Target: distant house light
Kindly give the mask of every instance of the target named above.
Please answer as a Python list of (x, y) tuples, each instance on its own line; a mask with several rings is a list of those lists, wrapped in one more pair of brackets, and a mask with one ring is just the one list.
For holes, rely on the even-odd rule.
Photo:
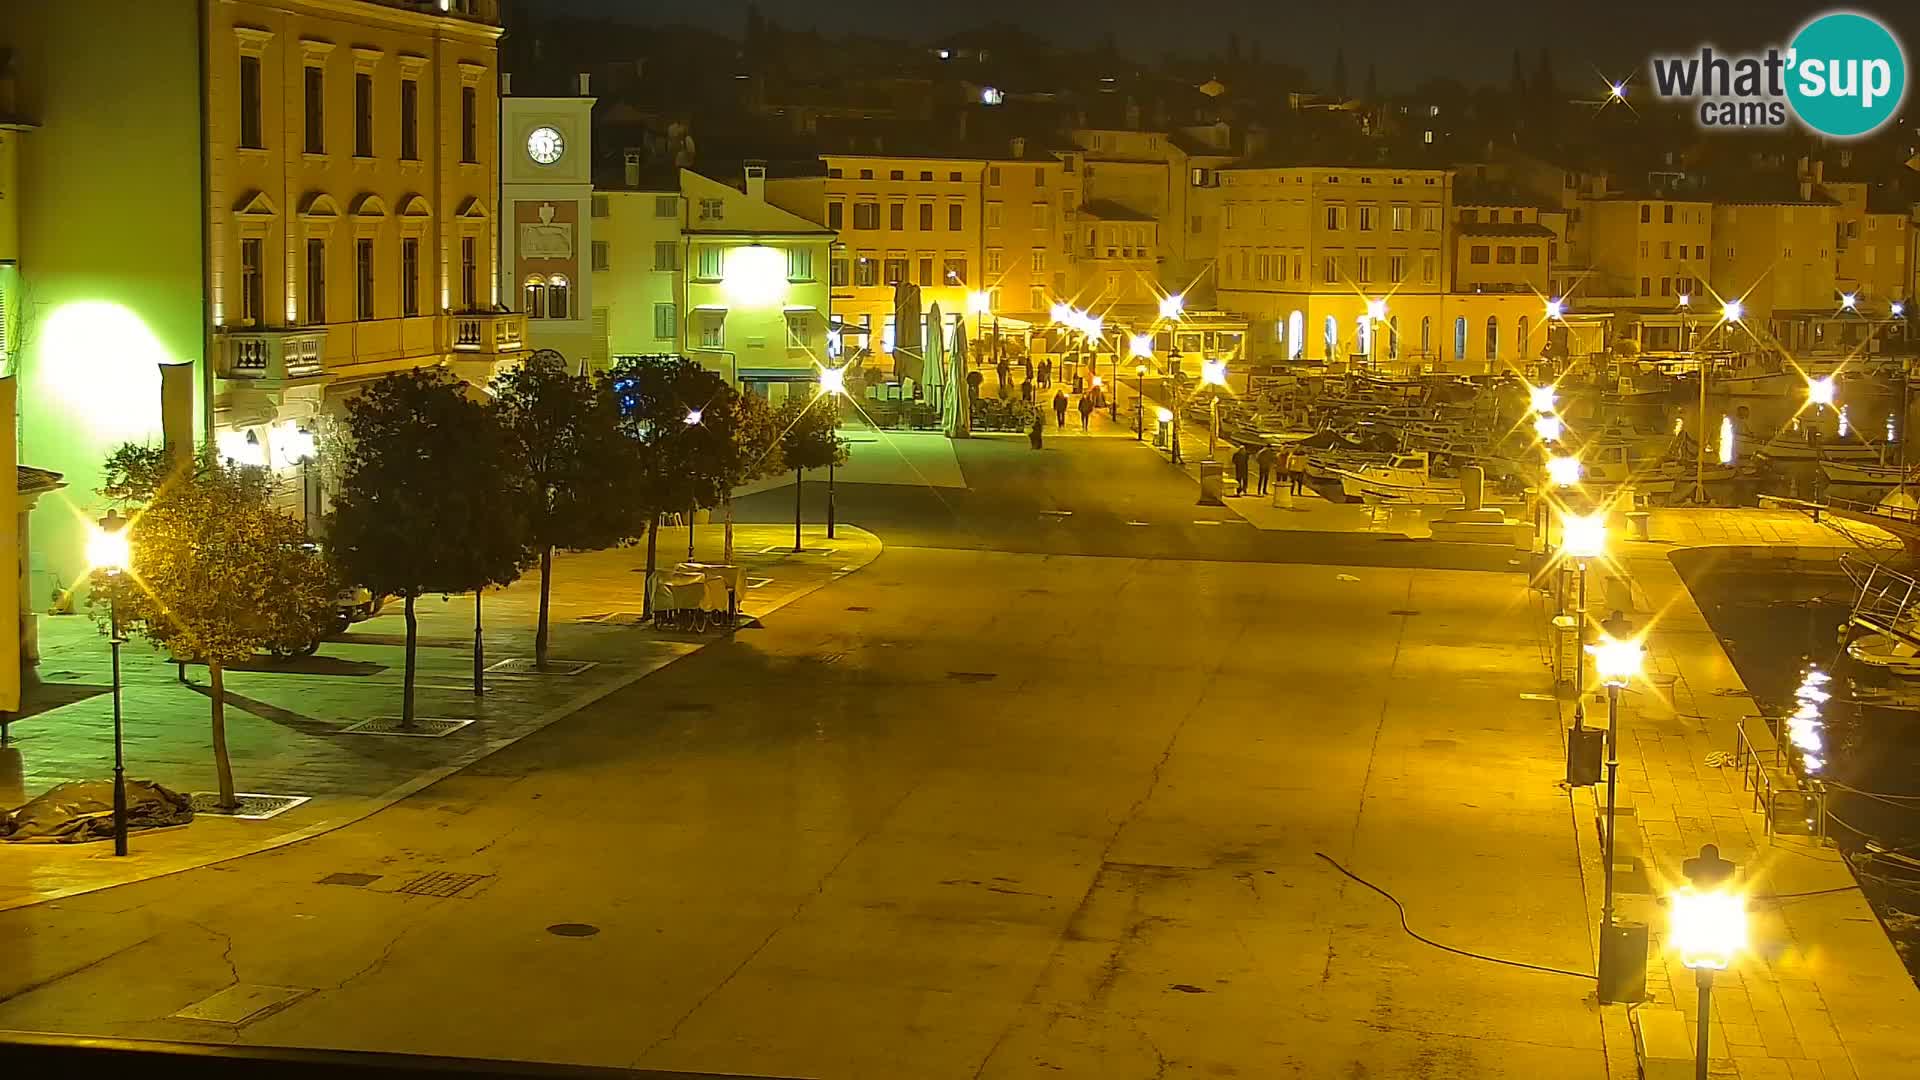
[(982, 88), (980, 97), (982, 104), (992, 106), (1000, 105), (1003, 101), (1003, 93), (995, 87), (988, 86)]
[(945, 48), (937, 50), (936, 54), (940, 60), (949, 60), (951, 57), (951, 51)]

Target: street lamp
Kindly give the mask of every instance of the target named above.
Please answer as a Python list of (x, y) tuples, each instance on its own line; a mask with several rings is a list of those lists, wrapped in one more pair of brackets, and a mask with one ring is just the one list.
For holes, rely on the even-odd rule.
[(117, 598), (118, 578), (130, 564), (131, 557), (128, 521), (111, 508), (89, 537), (87, 547), (88, 560), (94, 568), (105, 571), (109, 579), (109, 620), (112, 679), (114, 764), (113, 832), (115, 856), (124, 856), (128, 853), (127, 816), (123, 745), (123, 724), (120, 661), (120, 647), (123, 641), (117, 618)]
[(1549, 480), (1557, 488), (1569, 488), (1579, 483), (1582, 472), (1581, 464), (1578, 458), (1570, 455), (1555, 455), (1548, 458), (1546, 465)]
[(1144, 438), (1144, 423), (1143, 419), (1144, 399), (1144, 378), (1147, 371), (1146, 363), (1137, 363), (1135, 367), (1136, 379), (1136, 440), (1139, 441)]
[(1528, 386), (1530, 410), (1543, 416), (1554, 414), (1555, 404), (1555, 388), (1551, 385), (1545, 386)]
[(1178, 431), (1178, 414), (1173, 410), (1162, 406), (1157, 412), (1157, 419), (1162, 426), (1170, 426), (1171, 436), (1171, 461), (1175, 464), (1182, 463), (1179, 444)]
[(1366, 305), (1367, 327), (1367, 350), (1369, 367), (1378, 368), (1378, 360), (1380, 328), (1384, 323), (1387, 316), (1387, 303), (1385, 299), (1376, 298), (1368, 300)]
[[(688, 541), (687, 558), (690, 563), (695, 559), (695, 516), (697, 512), (697, 502), (690, 501), (687, 525), (688, 529)], [(684, 418), (684, 424), (690, 429), (700, 425), (702, 418), (702, 411), (698, 408), (690, 408)]]
[(1721, 313), (1723, 321), (1730, 323), (1737, 323), (1741, 321), (1744, 311), (1742, 302), (1737, 299), (1729, 299), (1722, 304)]
[(1834, 405), (1835, 389), (1833, 378), (1829, 377), (1811, 378), (1807, 379), (1807, 398), (1809, 404), (1818, 407)]
[(1593, 658), (1596, 674), (1607, 688), (1608, 699), (1606, 831), (1604, 849), (1604, 876), (1602, 943), (1598, 976), (1600, 1000), (1611, 1003), (1620, 999), (1615, 986), (1617, 974), (1617, 945), (1612, 939), (1614, 920), (1614, 878), (1618, 749), (1619, 699), (1621, 689), (1641, 673), (1644, 650), (1637, 640), (1617, 640), (1610, 635), (1603, 635), (1600, 640), (1585, 649)]
[(1180, 294), (1171, 294), (1159, 300), (1159, 316), (1163, 319), (1179, 319), (1184, 311), (1184, 296)]
[[(829, 399), (829, 406), (837, 411), (839, 404), (837, 398), (845, 393), (845, 368), (822, 368), (817, 381), (821, 394)], [(836, 520), (835, 467), (834, 454), (829, 454), (829, 492), (827, 512), (827, 538), (834, 539)], [(796, 526), (796, 551), (801, 544)], [(800, 518), (797, 511), (796, 522)]]
[(1561, 319), (1565, 311), (1564, 302), (1558, 298), (1550, 298), (1545, 305), (1546, 315), (1549, 320)]
[[(1606, 553), (1607, 531), (1605, 513), (1601, 512), (1585, 516), (1568, 514), (1562, 516), (1561, 557), (1574, 559), (1578, 573), (1578, 586), (1576, 616), (1580, 645), (1584, 651), (1586, 643), (1587, 600), (1587, 570), (1589, 561), (1603, 557)], [(1584, 686), (1585, 666), (1584, 662), (1576, 667), (1576, 717), (1584, 712)]]
[(1533, 427), (1536, 434), (1544, 443), (1552, 443), (1560, 440), (1564, 432), (1564, 425), (1561, 419), (1556, 415), (1549, 413), (1536, 417)]
[(1690, 881), (1670, 897), (1670, 936), (1684, 966), (1695, 970), (1698, 995), (1695, 1080), (1708, 1079), (1713, 972), (1728, 969), (1735, 955), (1747, 946), (1748, 934), (1744, 897), (1727, 886), (1734, 873), (1734, 864), (1720, 857), (1717, 845), (1706, 844), (1696, 858), (1685, 860), (1682, 871)]
[(1210, 417), (1210, 436), (1208, 460), (1213, 460), (1216, 449), (1219, 431), (1218, 401), (1220, 392), (1226, 386), (1226, 365), (1224, 360), (1216, 359), (1203, 360), (1201, 375), (1201, 384), (1214, 387), (1209, 399)]

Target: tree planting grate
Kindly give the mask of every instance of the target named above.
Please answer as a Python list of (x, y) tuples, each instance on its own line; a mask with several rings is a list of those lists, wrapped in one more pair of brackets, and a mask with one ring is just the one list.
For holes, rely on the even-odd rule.
[(637, 623), (645, 620), (645, 613), (633, 611), (616, 611), (598, 615), (586, 616), (574, 621), (582, 623), (592, 623), (604, 625), (620, 623)]
[(189, 795), (191, 806), (195, 813), (249, 820), (267, 820), (311, 800), (309, 796), (295, 796), (252, 793), (235, 793), (239, 805), (233, 809), (223, 809), (218, 806), (219, 794), (210, 792), (200, 792)]
[(480, 874), (464, 874), (437, 871), (427, 873), (398, 888), (397, 892), (416, 895), (446, 898), (463, 898), (464, 893), (493, 876)]
[(544, 669), (537, 668), (534, 658), (514, 658), (500, 661), (484, 669), (489, 673), (518, 675), (577, 676), (594, 666), (594, 662), (550, 660)]
[(343, 729), (343, 733), (355, 734), (433, 738), (443, 737), (473, 723), (472, 719), (462, 719), (415, 717), (410, 726), (405, 726), (401, 717), (385, 716), (366, 720)]
[(949, 671), (946, 677), (950, 680), (965, 683), (983, 683), (997, 678), (997, 673), (991, 673), (956, 671)]
[(316, 882), (320, 884), (338, 885), (352, 887), (364, 887), (380, 879), (383, 875), (351, 872), (336, 872), (327, 875)]
[(599, 932), (599, 928), (591, 924), (577, 923), (556, 923), (546, 928), (549, 933), (556, 936), (582, 938), (594, 936)]

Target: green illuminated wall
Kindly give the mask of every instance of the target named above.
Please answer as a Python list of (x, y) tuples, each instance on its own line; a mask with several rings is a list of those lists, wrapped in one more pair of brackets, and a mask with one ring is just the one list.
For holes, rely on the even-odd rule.
[(121, 441), (160, 441), (160, 363), (201, 362), (206, 338), (203, 298), (200, 76), (198, 6), (193, 0), (63, 0), (19, 5), (0, 25), (0, 45), (14, 48), (21, 112), (39, 126), (24, 136), (20, 164), (20, 259), (14, 288), (23, 339), (14, 357), (19, 374), (19, 461), (65, 473), (68, 489), (42, 500), (33, 522), (32, 606), (45, 611), (55, 579), (72, 584), (84, 568), (84, 523), (101, 515), (99, 462)]

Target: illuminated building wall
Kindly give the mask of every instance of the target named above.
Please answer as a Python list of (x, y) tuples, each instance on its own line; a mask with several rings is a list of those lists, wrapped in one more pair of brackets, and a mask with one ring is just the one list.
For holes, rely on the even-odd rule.
[(607, 352), (614, 356), (681, 352), (684, 347), (684, 246), (680, 230), (683, 218), (678, 169), (668, 176), (643, 178), (635, 168), (631, 184), (598, 186), (592, 199), (598, 216), (594, 223), (598, 242), (606, 246), (606, 268), (593, 270), (595, 294), (606, 308)]
[(1805, 347), (1811, 334), (1806, 317), (1827, 317), (1836, 307), (1836, 267), (1834, 258), (1836, 205), (1818, 194), (1808, 201), (1793, 199), (1715, 202), (1712, 213), (1712, 286), (1721, 296), (1742, 297), (1749, 320), (1779, 321), (1773, 335), (1790, 351)]
[(519, 297), (512, 303), (527, 316), (527, 341), (529, 349), (553, 349), (565, 356), (574, 371), (583, 363), (603, 368), (607, 359), (607, 312), (596, 297), (594, 269), (611, 257), (594, 230), (599, 220), (592, 215), (591, 97), (581, 94), (567, 97), (509, 96), (501, 98), (502, 162), (501, 185), (502, 220), (512, 223), (502, 234), (503, 295)]

